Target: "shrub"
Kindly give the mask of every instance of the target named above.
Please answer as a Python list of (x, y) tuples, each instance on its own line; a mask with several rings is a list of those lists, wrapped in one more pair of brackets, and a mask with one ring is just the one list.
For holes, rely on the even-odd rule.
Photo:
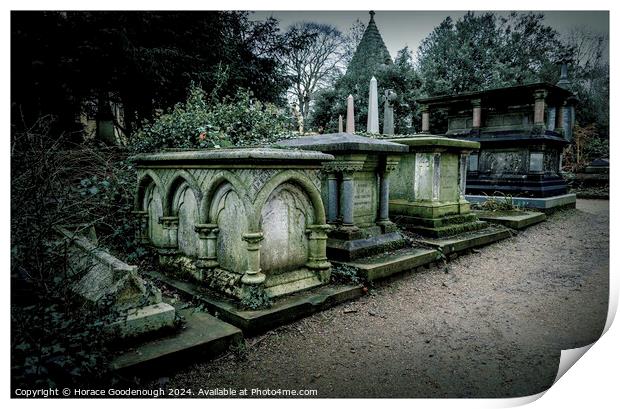
[(240, 90), (232, 97), (217, 101), (215, 97), (208, 98), (202, 89), (196, 86), (191, 86), (187, 101), (176, 104), (170, 112), (162, 115), (150, 123), (146, 123), (133, 136), (133, 149), (137, 152), (150, 152), (168, 148), (209, 148), (256, 145), (272, 143), (283, 137), (289, 128), (291, 121), (276, 105), (254, 100), (250, 91)]

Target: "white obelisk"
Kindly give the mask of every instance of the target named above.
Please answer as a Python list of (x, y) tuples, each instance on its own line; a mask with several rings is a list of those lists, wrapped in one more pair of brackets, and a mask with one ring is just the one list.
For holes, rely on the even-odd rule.
[(352, 95), (349, 95), (347, 99), (347, 113), (346, 132), (349, 133), (353, 134), (355, 132), (355, 128), (354, 107), (354, 100)]
[(378, 134), (379, 132), (378, 100), (377, 81), (374, 76), (371, 79), (369, 89), (368, 115), (367, 120), (367, 132), (373, 134)]

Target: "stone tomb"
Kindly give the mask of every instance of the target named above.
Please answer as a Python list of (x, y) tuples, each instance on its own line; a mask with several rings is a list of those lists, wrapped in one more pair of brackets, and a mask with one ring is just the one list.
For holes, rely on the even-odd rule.
[(327, 223), (321, 196), (320, 167), (333, 160), (333, 156), (321, 153), (262, 148), (258, 149), (221, 149), (194, 151), (181, 151), (138, 155), (135, 159), (138, 171), (138, 186), (135, 206), (142, 220), (141, 239), (155, 247), (160, 255), (160, 262), (172, 269), (177, 277), (196, 280), (211, 288), (238, 298), (244, 298), (251, 286), (261, 286), (269, 296), (277, 296), (321, 285), (329, 280), (331, 268), (326, 256)]
[(423, 134), (410, 137), (393, 138), (389, 140), (409, 146), (409, 153), (402, 156), (398, 169), (394, 172), (390, 197), (390, 212), (395, 220), (418, 233), (433, 237), (441, 237), (485, 227), (470, 210), (470, 206), (464, 196), (465, 190), (467, 160), (469, 153), (479, 148), (479, 143)]
[(322, 184), (322, 196), (328, 210), (327, 220), (335, 229), (329, 233), (327, 252), (330, 259), (347, 261), (380, 253), (401, 246), (404, 240), (389, 218), (389, 173), (397, 168), (400, 155), (408, 150), (406, 146), (386, 141), (359, 136), (347, 133), (336, 133), (297, 138), (277, 142), (281, 146), (320, 151), (333, 154), (336, 160), (325, 163)]

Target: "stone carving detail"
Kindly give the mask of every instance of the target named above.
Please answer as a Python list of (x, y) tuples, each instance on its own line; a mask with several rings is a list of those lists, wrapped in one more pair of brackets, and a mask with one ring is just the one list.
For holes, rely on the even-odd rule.
[(279, 273), (303, 266), (308, 258), (308, 239), (306, 233), (306, 226), (313, 224), (313, 207), (307, 195), (295, 185), (288, 183), (281, 185), (273, 191), (261, 211), (262, 223), (262, 228), (264, 239), (261, 245), (261, 270), (266, 273)]
[(545, 174), (557, 175), (559, 171), (559, 155), (555, 152), (551, 152), (547, 151), (544, 155), (544, 170)]
[(364, 162), (360, 161), (334, 161), (328, 163), (324, 165), (324, 169), (329, 172), (354, 172), (359, 171), (363, 169)]
[(479, 160), (480, 164), (479, 168), (481, 172), (489, 173), (493, 175), (510, 174), (521, 174), (526, 172), (526, 166), (527, 162), (524, 156), (524, 152), (518, 151), (481, 151)]

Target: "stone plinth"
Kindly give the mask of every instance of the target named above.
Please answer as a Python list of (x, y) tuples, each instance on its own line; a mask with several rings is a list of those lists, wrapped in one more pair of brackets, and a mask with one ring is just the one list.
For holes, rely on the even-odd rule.
[(404, 242), (403, 238), (389, 219), (389, 208), (390, 172), (396, 169), (400, 155), (408, 150), (406, 146), (386, 141), (344, 133), (337, 133), (285, 140), (277, 143), (282, 146), (321, 151), (335, 155), (335, 160), (323, 164), (324, 175), (322, 181), (322, 196), (328, 210), (327, 221), (335, 228), (328, 234), (327, 249), (330, 259), (349, 260), (380, 253), (388, 249), (396, 248)]
[(329, 280), (331, 265), (327, 260), (325, 248), (328, 229), (321, 197), (321, 181), (320, 174), (323, 164), (333, 161), (333, 156), (321, 153), (262, 148), (258, 149), (223, 149), (170, 152), (138, 155), (135, 159), (138, 171), (138, 187), (136, 197), (136, 209), (145, 213), (144, 231), (139, 237), (146, 237), (160, 253), (160, 261), (178, 276), (195, 280), (210, 288), (241, 298), (246, 296), (250, 287), (259, 286), (270, 296), (276, 296), (317, 286)]
[(408, 146), (408, 153), (402, 156), (400, 163), (393, 176), (389, 202), (391, 215), (394, 219), (419, 233), (436, 237), (446, 236), (466, 231), (479, 229), (483, 226), (470, 211), (470, 205), (464, 198), (466, 178), (466, 166), (469, 153), (479, 148), (479, 143), (422, 134), (416, 136), (390, 139), (390, 141), (397, 142)]

